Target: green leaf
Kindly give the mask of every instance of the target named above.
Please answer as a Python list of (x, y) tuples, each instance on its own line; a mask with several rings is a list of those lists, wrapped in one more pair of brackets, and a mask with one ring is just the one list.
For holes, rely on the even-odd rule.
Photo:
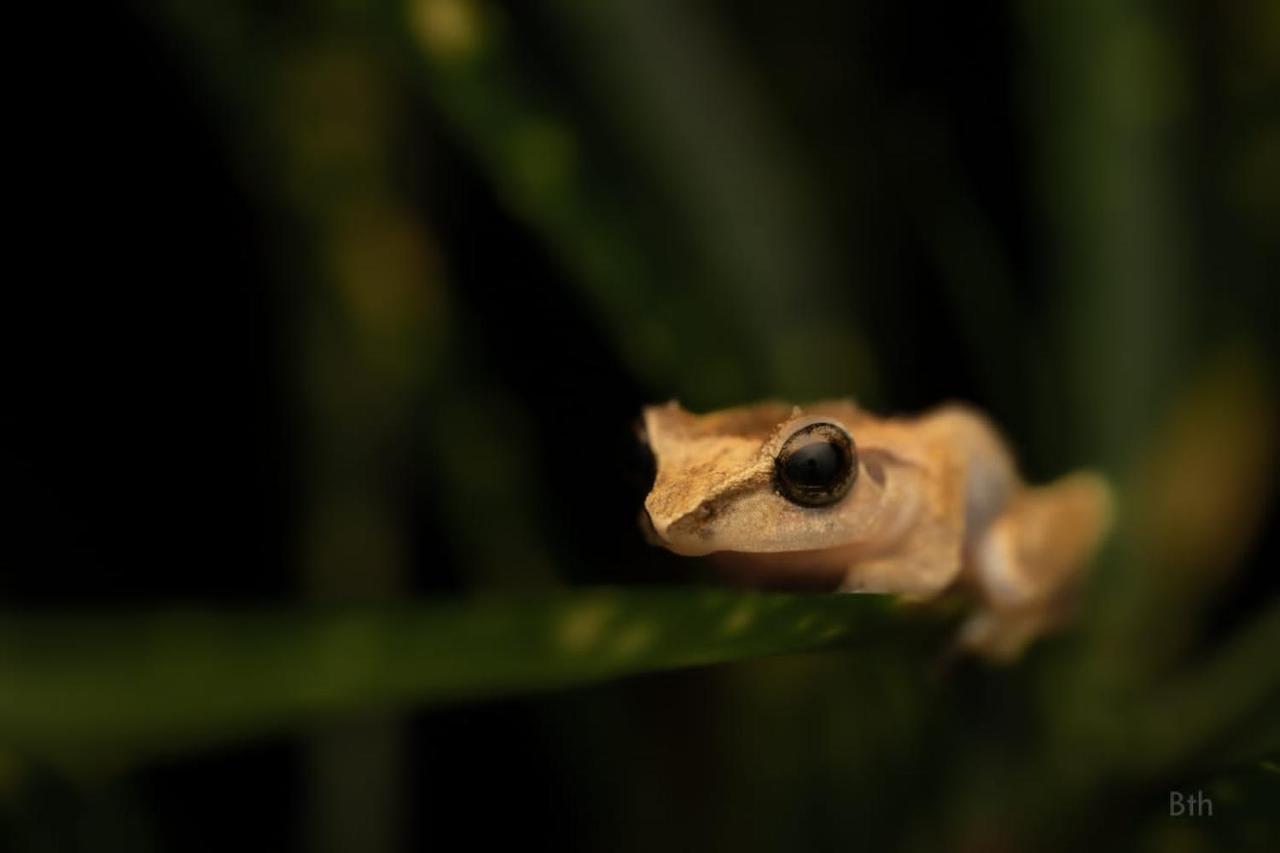
[(780, 595), (709, 589), (627, 591), (602, 589), (533, 600), (503, 599), (413, 605), (210, 611), (187, 609), (117, 612), (0, 613), (0, 743), (57, 756), (74, 755), (82, 748), (129, 752), (140, 749), (172, 749), (285, 728), (329, 715), (473, 699), (580, 684), (628, 674), (736, 660), (830, 645), (889, 627), (892, 603), (881, 597), (838, 595)]

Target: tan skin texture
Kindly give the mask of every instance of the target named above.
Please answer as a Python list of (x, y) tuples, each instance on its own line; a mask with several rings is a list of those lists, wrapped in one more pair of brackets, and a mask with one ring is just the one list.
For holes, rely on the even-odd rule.
[[(656, 480), (645, 502), (645, 524), (654, 542), (684, 556), (709, 556), (732, 577), (749, 585), (897, 594), (913, 600), (928, 600), (956, 587), (969, 591), (978, 604), (958, 638), (964, 647), (994, 660), (1014, 660), (1031, 640), (1063, 621), (1088, 560), (1110, 523), (1111, 492), (1100, 475), (1079, 471), (1042, 487), (1029, 487), (1021, 481), (1005, 441), (983, 414), (952, 404), (909, 418), (879, 418), (848, 400), (828, 400), (800, 407), (773, 401), (695, 416), (674, 402), (644, 409), (644, 429), (657, 464)], [(831, 425), (850, 437), (854, 449), (849, 490), (826, 506), (805, 506), (788, 499), (777, 471), (779, 454), (786, 458), (789, 437), (815, 424)]]

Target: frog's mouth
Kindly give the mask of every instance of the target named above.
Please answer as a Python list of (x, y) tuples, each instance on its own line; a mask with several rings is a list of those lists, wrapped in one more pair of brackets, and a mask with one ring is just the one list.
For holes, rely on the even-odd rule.
[(805, 551), (758, 553), (719, 551), (710, 555), (709, 564), (722, 579), (738, 585), (759, 589), (796, 592), (824, 593), (838, 591), (848, 566), (841, 560), (833, 559), (829, 551)]
[(707, 557), (711, 567), (721, 580), (756, 588), (796, 591), (829, 592), (837, 588), (843, 575), (844, 561), (830, 562), (831, 550), (821, 551), (783, 552), (757, 554), (734, 551), (702, 551), (688, 549), (665, 539), (659, 534), (647, 510), (642, 508), (637, 522), (647, 543), (683, 556)]

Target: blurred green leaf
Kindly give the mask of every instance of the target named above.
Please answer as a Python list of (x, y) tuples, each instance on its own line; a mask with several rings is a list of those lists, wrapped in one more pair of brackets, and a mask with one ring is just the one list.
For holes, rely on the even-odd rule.
[(1257, 760), (1280, 747), (1278, 724), (1280, 716), (1280, 668), (1274, 665), (1275, 650), (1280, 647), (1280, 604), (1272, 604), (1227, 639), (1216, 653), (1181, 677), (1150, 691), (1132, 723), (1136, 736), (1126, 740), (1131, 758), (1147, 772), (1170, 766), (1194, 766), (1198, 760), (1207, 763), (1228, 758), (1239, 761)]
[(749, 350), (740, 359), (753, 359), (760, 376), (752, 376), (745, 393), (752, 395), (778, 394), (800, 399), (868, 392), (873, 381), (872, 356), (861, 333), (839, 247), (844, 236), (830, 228), (831, 211), (821, 202), (822, 177), (810, 168), (801, 140), (791, 132), (781, 109), (757, 82), (745, 51), (723, 32), (704, 6), (669, 0), (588, 2), (561, 0), (546, 7), (601, 116), (614, 128), (629, 168), (650, 178), (676, 228), (687, 236), (693, 252), (687, 262), (699, 270), (692, 283), (704, 292), (711, 311), (702, 318), (706, 325), (737, 327), (746, 333)]
[[(826, 215), (813, 197), (813, 183), (763, 103), (756, 103), (737, 60), (706, 21), (680, 4), (630, 5), (604, 10), (581, 4), (553, 4), (545, 10), (563, 39), (619, 144), (604, 157), (610, 135), (576, 117), (564, 89), (523, 62), (511, 22), (495, 4), (457, 0), (421, 0), (410, 5), (411, 30), (430, 96), (444, 120), (506, 205), (548, 244), (635, 374), (663, 395), (675, 394), (697, 408), (774, 394), (802, 399), (866, 391), (872, 380), (871, 356), (848, 307), (835, 236), (824, 233)], [(687, 46), (664, 38), (670, 30), (683, 31)]]
[(806, 596), (677, 589), (645, 591), (600, 590), (540, 599), (498, 599), (436, 604), (210, 612), (188, 609), (120, 613), (74, 612), (40, 615), (8, 613), (0, 616), (0, 742), (65, 758), (88, 746), (122, 751), (175, 748), (278, 729), (326, 715), (464, 700), (585, 683), (628, 674), (736, 660), (830, 645), (889, 626), (892, 605), (884, 598), (841, 595)]

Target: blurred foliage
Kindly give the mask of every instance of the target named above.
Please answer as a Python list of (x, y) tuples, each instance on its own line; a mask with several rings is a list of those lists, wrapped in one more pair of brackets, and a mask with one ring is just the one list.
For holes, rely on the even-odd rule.
[[(0, 831), (35, 850), (69, 812), (78, 846), (136, 849), (150, 805), (131, 785), (135, 774), (253, 736), (309, 734), (305, 846), (331, 850), (404, 850), (411, 813), (447, 814), (409, 782), (405, 713), (446, 704), (486, 719), (487, 700), (531, 694), (517, 724), (470, 736), (485, 749), (445, 765), (439, 786), (464, 786), (462, 765), (479, 765), (475, 815), (497, 813), (493, 762), (528, 785), (500, 803), (508, 815), (570, 800), (582, 849), (845, 849), (851, 845), (970, 851), (1039, 849), (1264, 850), (1280, 835), (1280, 602), (1275, 591), (1280, 213), (1280, 14), (1275, 3), (1017, 2), (979, 11), (618, 0), (198, 3), (163, 0), (134, 9), (213, 124), (238, 185), (262, 216), (289, 399), (288, 440), (296, 497), (287, 548), (301, 604), (30, 611), (16, 598), (0, 610)], [(799, 400), (846, 393), (886, 409), (915, 409), (956, 394), (977, 398), (1007, 429), (1036, 481), (1088, 462), (1106, 470), (1120, 493), (1120, 520), (1069, 635), (1041, 643), (1015, 668), (938, 667), (943, 619), (872, 599), (640, 587), (638, 579), (687, 580), (697, 569), (642, 550), (610, 437), (645, 403), (675, 396), (696, 410), (768, 396)], [(1207, 791), (1220, 811), (1202, 823), (1168, 818), (1168, 791)], [(698, 669), (581, 690), (553, 690), (694, 665)], [(543, 744), (523, 768), (514, 741)]]
[(493, 600), (471, 604), (356, 608), (223, 615), (189, 612), (6, 618), (0, 625), (0, 677), (7, 688), (0, 703), (0, 726), (7, 736), (73, 764), (127, 758), (141, 749), (164, 751), (295, 724), (311, 716), (490, 697), (521, 690), (554, 688), (628, 673), (727, 661), (866, 638), (885, 629), (885, 601), (868, 597), (763, 595), (710, 589), (698, 591), (596, 591), (539, 602), (525, 599)]

